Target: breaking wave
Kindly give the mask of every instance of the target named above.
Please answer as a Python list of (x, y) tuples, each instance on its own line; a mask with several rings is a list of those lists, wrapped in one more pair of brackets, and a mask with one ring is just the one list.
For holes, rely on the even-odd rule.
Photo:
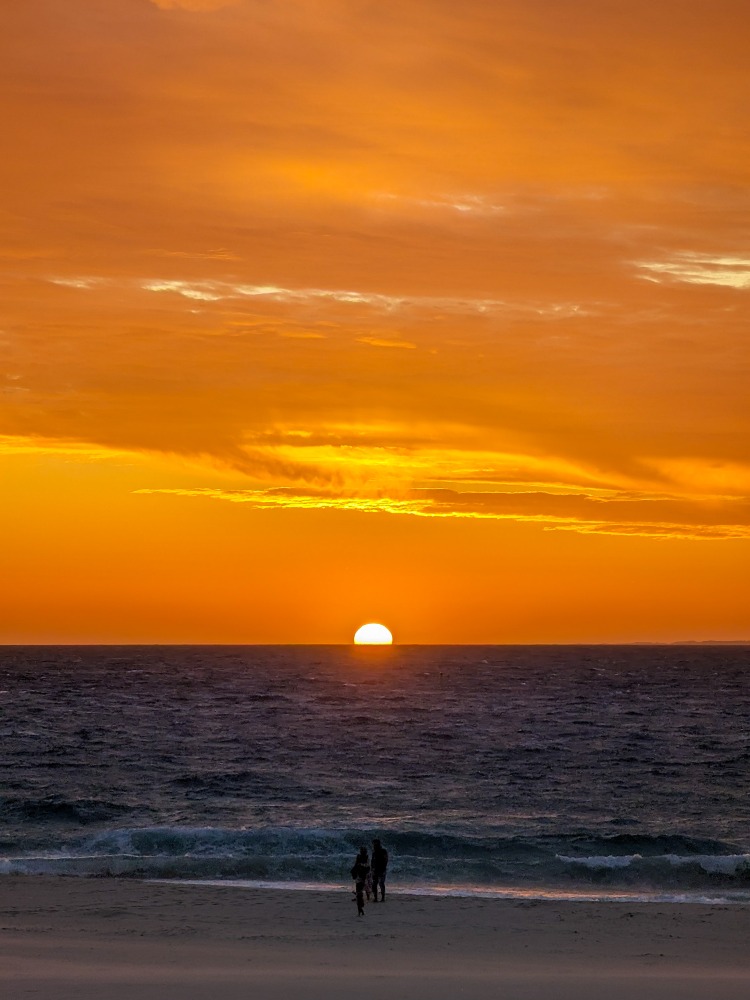
[(391, 854), (390, 880), (423, 887), (472, 885), (486, 888), (542, 886), (576, 888), (643, 889), (680, 891), (721, 889), (750, 889), (750, 856), (723, 842), (672, 835), (634, 835), (607, 837), (559, 836), (528, 838), (467, 837), (437, 832), (271, 828), (261, 829), (160, 826), (136, 828), (114, 828), (75, 838), (53, 838), (41, 849), (18, 851), (18, 844), (6, 842), (0, 872), (7, 874), (59, 874), (89, 876), (107, 875), (152, 878), (259, 880), (324, 884), (345, 882), (357, 847), (381, 835)]

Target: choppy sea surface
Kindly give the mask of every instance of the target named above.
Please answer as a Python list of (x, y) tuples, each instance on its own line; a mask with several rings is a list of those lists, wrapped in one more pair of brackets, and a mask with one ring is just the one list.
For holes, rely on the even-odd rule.
[(486, 895), (621, 899), (750, 901), (750, 646), (686, 646), (390, 647), (0, 647), (0, 873), (102, 875), (331, 887), (347, 885), (356, 848), (378, 836), (390, 851), (389, 884), (392, 891)]

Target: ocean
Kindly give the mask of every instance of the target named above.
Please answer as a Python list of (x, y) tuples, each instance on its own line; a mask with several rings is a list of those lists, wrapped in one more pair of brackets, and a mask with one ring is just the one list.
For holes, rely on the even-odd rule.
[(378, 836), (390, 852), (389, 891), (520, 897), (750, 902), (750, 646), (635, 646), (411, 647), (281, 646), (1, 647), (0, 660), (0, 873), (126, 877), (349, 889), (349, 872), (358, 847)]

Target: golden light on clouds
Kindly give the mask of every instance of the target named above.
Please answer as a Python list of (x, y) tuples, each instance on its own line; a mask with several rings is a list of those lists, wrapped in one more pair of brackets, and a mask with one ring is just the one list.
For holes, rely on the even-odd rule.
[[(377, 613), (406, 641), (564, 641), (750, 637), (745, 585), (750, 527), (748, 164), (746, 3), (718, 0), (709, 11), (674, 1), (593, 6), (586, 2), (405, 0), (397, 6), (310, 0), (27, 0), (4, 11), (0, 45), (5, 152), (0, 165), (0, 466), (5, 560), (0, 638), (9, 641), (349, 641), (352, 622)], [(374, 549), (371, 565), (356, 564), (348, 553)]]

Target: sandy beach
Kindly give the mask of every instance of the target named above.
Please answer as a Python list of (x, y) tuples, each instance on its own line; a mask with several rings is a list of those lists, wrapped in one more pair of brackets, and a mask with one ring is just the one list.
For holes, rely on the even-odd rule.
[(0, 993), (9, 998), (148, 1000), (267, 997), (321, 1000), (340, 997), (447, 1000), (458, 996), (473, 998), (507, 997), (516, 1000), (626, 1000), (638, 995), (639, 1000), (745, 1000), (750, 990), (750, 909), (732, 906), (511, 901), (400, 896), (394, 891), (384, 905), (368, 905), (365, 918), (357, 920), (349, 892), (304, 892), (143, 883), (129, 880), (32, 877), (6, 877), (0, 883)]

